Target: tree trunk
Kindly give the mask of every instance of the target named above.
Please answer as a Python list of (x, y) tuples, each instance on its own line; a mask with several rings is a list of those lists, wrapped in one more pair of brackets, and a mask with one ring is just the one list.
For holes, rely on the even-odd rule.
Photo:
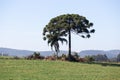
[(68, 34), (69, 36), (68, 35), (69, 41), (69, 47), (68, 50), (69, 48), (68, 59), (71, 60), (71, 33), (69, 28)]
[(69, 23), (68, 36), (69, 43), (69, 47), (68, 60), (71, 61), (72, 61), (71, 48), (71, 28), (70, 24), (73, 20), (72, 21), (69, 17), (68, 23)]
[(58, 60), (58, 52), (56, 52), (56, 60)]

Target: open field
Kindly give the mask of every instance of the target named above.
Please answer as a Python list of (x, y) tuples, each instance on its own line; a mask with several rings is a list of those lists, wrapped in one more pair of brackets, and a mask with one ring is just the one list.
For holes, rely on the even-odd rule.
[(93, 64), (77, 63), (72, 62), (56, 61), (49, 61), (33, 60), (10, 60), (0, 59), (0, 80), (120, 80), (120, 66), (113, 66), (111, 65), (107, 66), (103, 66), (99, 64)]

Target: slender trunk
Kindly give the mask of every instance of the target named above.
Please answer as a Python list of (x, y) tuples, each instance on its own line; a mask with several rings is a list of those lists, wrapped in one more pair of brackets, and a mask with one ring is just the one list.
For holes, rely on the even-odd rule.
[(68, 60), (71, 61), (72, 61), (71, 48), (71, 28), (70, 23), (73, 21), (69, 18), (68, 22), (69, 24), (68, 35), (69, 43), (69, 47)]
[(58, 61), (58, 52), (56, 52), (56, 58)]
[(68, 34), (69, 36), (68, 35), (69, 39), (69, 50), (68, 57), (70, 61), (71, 59), (71, 33), (69, 28)]

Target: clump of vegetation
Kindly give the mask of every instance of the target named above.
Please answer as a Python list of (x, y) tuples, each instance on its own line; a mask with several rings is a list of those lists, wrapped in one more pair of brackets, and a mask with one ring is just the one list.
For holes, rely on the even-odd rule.
[(13, 59), (13, 57), (7, 56), (0, 56), (0, 59)]
[(95, 55), (91, 56), (93, 57), (95, 61), (102, 61), (100, 62), (104, 61), (107, 62), (108, 60), (108, 58), (106, 54), (101, 55), (103, 54), (97, 54), (99, 55)]
[(22, 59), (20, 57), (16, 56), (14, 56), (13, 59)]
[[(71, 61), (76, 62), (80, 61), (79, 60), (79, 56), (77, 52), (74, 52), (71, 56)], [(69, 61), (69, 55), (63, 54), (57, 58), (60, 60), (65, 61)]]
[(64, 54), (63, 54), (59, 57), (62, 61), (66, 61), (67, 60), (67, 56)]
[(33, 54), (28, 56), (28, 57), (25, 58), (29, 60), (34, 59), (44, 59), (44, 56), (41, 56), (39, 52), (34, 52)]
[(86, 62), (91, 62), (95, 61), (94, 57), (92, 56), (85, 56)]

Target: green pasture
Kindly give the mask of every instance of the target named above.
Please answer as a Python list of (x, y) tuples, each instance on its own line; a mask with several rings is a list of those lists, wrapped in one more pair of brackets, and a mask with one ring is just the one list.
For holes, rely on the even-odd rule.
[(52, 61), (36, 60), (20, 60), (0, 59), (0, 80), (120, 80), (120, 66), (110, 65), (93, 64), (81, 63), (73, 62), (57, 61)]

